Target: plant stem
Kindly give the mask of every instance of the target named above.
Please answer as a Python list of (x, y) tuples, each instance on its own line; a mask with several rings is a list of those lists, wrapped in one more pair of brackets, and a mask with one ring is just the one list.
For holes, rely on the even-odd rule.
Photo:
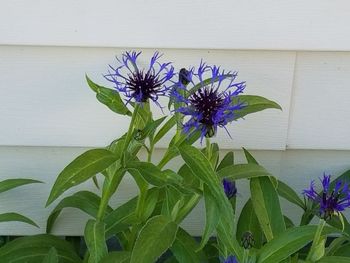
[(105, 179), (104, 184), (102, 190), (102, 196), (97, 216), (97, 221), (102, 221), (111, 196), (112, 196), (115, 190), (121, 181), (124, 172), (122, 169), (118, 169), (115, 173), (111, 178), (107, 177)]
[(322, 233), (322, 231), (325, 225), (326, 221), (324, 219), (320, 219), (320, 221), (317, 228), (312, 244), (310, 250), (306, 259), (306, 260), (310, 260), (312, 257), (316, 248), (319, 243), (320, 238)]
[(244, 263), (248, 263), (249, 255), (249, 250), (248, 249), (244, 249), (243, 259), (242, 262)]
[[(113, 174), (111, 174), (105, 177), (104, 185), (103, 185), (101, 201), (99, 207), (97, 218), (98, 221), (102, 221), (105, 214), (105, 211), (108, 205), (109, 200), (116, 188), (119, 184), (120, 183), (123, 172), (120, 168)], [(124, 155), (131, 140), (134, 128), (134, 124), (137, 116), (140, 105), (136, 103), (134, 110), (128, 130), (125, 139), (122, 152), (122, 161), (121, 163), (123, 167), (124, 165), (125, 159)]]
[(127, 148), (129, 143), (130, 143), (131, 137), (133, 133), (135, 120), (136, 120), (136, 116), (137, 116), (140, 105), (138, 104), (136, 104), (134, 110), (130, 124), (128, 130), (123, 147), (122, 153), (124, 153), (125, 152)]
[(211, 156), (211, 147), (210, 138), (206, 138), (205, 141), (206, 139), (206, 147), (207, 157), (210, 162)]
[(154, 145), (152, 141), (150, 141), (150, 146), (147, 159), (147, 162), (151, 162), (152, 158), (152, 156), (154, 149)]

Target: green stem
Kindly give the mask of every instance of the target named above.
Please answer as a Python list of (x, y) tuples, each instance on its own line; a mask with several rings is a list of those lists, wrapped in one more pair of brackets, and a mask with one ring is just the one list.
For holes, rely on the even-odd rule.
[(147, 162), (151, 162), (152, 158), (152, 156), (154, 149), (154, 145), (152, 141), (150, 141), (150, 145), (147, 159)]
[(208, 160), (210, 161), (211, 157), (211, 145), (210, 138), (206, 138), (205, 141), (206, 139), (206, 151)]
[(326, 221), (324, 219), (320, 219), (320, 221), (317, 228), (310, 250), (306, 259), (307, 261), (311, 259), (314, 253), (316, 248), (319, 243), (323, 228), (324, 228)]
[[(120, 169), (115, 172), (115, 174), (107, 175), (105, 179), (102, 191), (102, 195), (97, 216), (97, 221), (102, 221), (110, 198), (113, 194), (116, 188), (119, 184), (123, 173)], [(137, 116), (140, 105), (136, 103), (134, 110), (128, 130), (125, 139), (122, 152), (125, 153), (130, 142), (131, 141), (134, 128), (135, 121)], [(125, 159), (124, 161), (125, 155), (123, 154), (122, 157), (122, 165), (124, 165)]]
[(242, 262), (244, 263), (248, 263), (249, 255), (249, 250), (248, 249), (244, 249), (243, 259)]
[(132, 117), (127, 134), (125, 140), (123, 147), (122, 153), (126, 153), (125, 152), (127, 148), (129, 143), (130, 143), (134, 128), (134, 124), (137, 116), (140, 105), (138, 104), (136, 104), (134, 110)]
[(113, 194), (115, 190), (118, 186), (123, 176), (123, 170), (119, 169), (111, 178), (107, 177), (105, 179), (102, 192), (102, 196), (101, 201), (99, 207), (98, 213), (96, 218), (98, 221), (102, 221), (104, 217), (106, 209), (108, 205), (110, 198)]

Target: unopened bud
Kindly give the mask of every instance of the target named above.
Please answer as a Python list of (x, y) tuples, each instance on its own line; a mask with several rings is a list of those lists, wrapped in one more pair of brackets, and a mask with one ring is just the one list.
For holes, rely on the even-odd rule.
[(186, 86), (190, 81), (189, 78), (189, 71), (187, 69), (183, 68), (182, 68), (179, 73), (179, 80), (182, 84)]
[(244, 249), (249, 249), (253, 247), (255, 243), (255, 241), (253, 235), (250, 231), (245, 232), (242, 236), (241, 241), (242, 247), (246, 248)]

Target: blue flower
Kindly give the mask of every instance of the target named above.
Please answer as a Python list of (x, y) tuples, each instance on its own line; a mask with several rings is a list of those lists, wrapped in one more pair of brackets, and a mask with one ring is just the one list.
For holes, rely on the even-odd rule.
[[(235, 111), (242, 109), (245, 105), (234, 98), (244, 91), (245, 86), (245, 82), (234, 82), (237, 76), (237, 72), (226, 72), (219, 67), (215, 66), (210, 66), (201, 61), (198, 71), (192, 68), (187, 71), (182, 71), (180, 78), (172, 92), (172, 95), (175, 101), (183, 105), (174, 110), (190, 118), (183, 125), (183, 132), (189, 134), (193, 129), (201, 132), (201, 140), (205, 137), (211, 137), (215, 135), (218, 127), (223, 127), (227, 130), (225, 126), (234, 120), (236, 116)], [(191, 89), (186, 89), (190, 83), (192, 87)], [(186, 79), (182, 74), (187, 73)]]
[(158, 61), (161, 56), (159, 52), (155, 52), (151, 59), (147, 69), (140, 69), (137, 64), (137, 60), (141, 52), (125, 52), (121, 57), (117, 59), (120, 64), (117, 68), (110, 66), (110, 72), (104, 76), (107, 80), (113, 83), (118, 92), (123, 93), (127, 99), (128, 104), (132, 99), (137, 103), (141, 104), (148, 101), (149, 99), (155, 102), (159, 106), (158, 100), (159, 96), (167, 96), (170, 89), (173, 84), (171, 81), (172, 77), (175, 75), (173, 66), (169, 65), (172, 63), (160, 63)]
[(232, 181), (228, 179), (224, 178), (222, 181), (223, 186), (224, 190), (225, 193), (228, 199), (229, 199), (233, 198), (236, 194), (237, 193), (237, 189), (236, 186), (235, 181)]
[(227, 257), (224, 261), (223, 263), (238, 263), (237, 259), (235, 258), (237, 257), (230, 255), (232, 256)]
[(308, 199), (313, 200), (315, 204), (319, 206), (319, 211), (321, 218), (325, 219), (325, 220), (329, 219), (334, 215), (335, 215), (349, 207), (350, 207), (350, 190), (348, 184), (338, 180), (333, 188), (330, 187), (330, 175), (324, 174), (322, 179), (320, 178), (321, 183), (323, 188), (321, 193), (318, 193), (315, 189), (315, 184), (313, 180), (311, 183), (310, 188), (303, 191), (303, 193)]

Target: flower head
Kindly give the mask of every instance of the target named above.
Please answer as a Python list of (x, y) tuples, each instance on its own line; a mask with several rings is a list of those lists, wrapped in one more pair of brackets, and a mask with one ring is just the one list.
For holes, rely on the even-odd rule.
[(233, 198), (236, 194), (237, 193), (237, 189), (236, 186), (235, 181), (232, 181), (228, 179), (224, 178), (222, 181), (223, 186), (224, 190), (225, 193), (228, 199), (229, 199)]
[(125, 52), (121, 57), (117, 59), (120, 64), (117, 68), (110, 66), (110, 72), (104, 76), (106, 79), (114, 84), (119, 93), (123, 93), (127, 100), (127, 103), (133, 99), (136, 103), (143, 103), (152, 100), (159, 106), (158, 100), (159, 96), (166, 96), (172, 84), (170, 79), (175, 75), (173, 66), (169, 65), (172, 63), (160, 63), (158, 61), (161, 56), (159, 52), (155, 52), (151, 59), (147, 69), (140, 69), (138, 65), (137, 60), (141, 52), (134, 52)]
[(303, 194), (311, 200), (313, 200), (319, 207), (319, 211), (321, 218), (325, 219), (325, 220), (329, 219), (334, 215), (344, 210), (348, 207), (350, 207), (350, 190), (348, 184), (341, 181), (340, 180), (336, 182), (335, 186), (331, 188), (330, 181), (330, 175), (324, 174), (322, 179), (320, 178), (322, 185), (322, 192), (318, 193), (315, 189), (315, 184), (313, 180), (311, 183), (310, 188), (303, 191)]
[(237, 259), (235, 258), (237, 257), (230, 255), (232, 256), (227, 257), (224, 261), (223, 263), (238, 263)]
[[(190, 118), (183, 125), (183, 132), (188, 133), (193, 129), (201, 132), (201, 140), (205, 137), (211, 137), (215, 135), (218, 127), (222, 127), (226, 129), (226, 125), (234, 120), (236, 116), (235, 111), (242, 109), (245, 105), (234, 100), (237, 95), (243, 92), (245, 86), (245, 82), (234, 82), (237, 76), (237, 72), (226, 72), (219, 67), (207, 65), (202, 61), (197, 71), (193, 67), (189, 70), (180, 72), (180, 79), (172, 93), (176, 102), (182, 103), (182, 106), (174, 110)], [(187, 90), (186, 86), (190, 83), (194, 86), (191, 89)], [(186, 78), (183, 77), (186, 73)]]

